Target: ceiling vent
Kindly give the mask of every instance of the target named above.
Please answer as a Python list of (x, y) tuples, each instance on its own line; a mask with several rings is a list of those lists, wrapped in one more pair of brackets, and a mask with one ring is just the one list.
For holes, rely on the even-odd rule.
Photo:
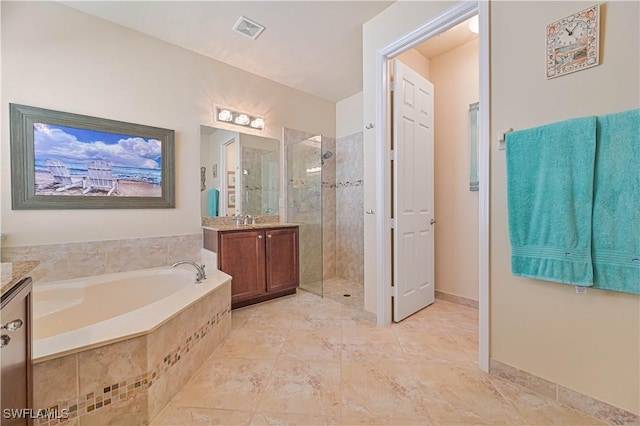
[(255, 39), (264, 31), (265, 27), (243, 16), (241, 16), (233, 27), (233, 30), (246, 36), (250, 38)]

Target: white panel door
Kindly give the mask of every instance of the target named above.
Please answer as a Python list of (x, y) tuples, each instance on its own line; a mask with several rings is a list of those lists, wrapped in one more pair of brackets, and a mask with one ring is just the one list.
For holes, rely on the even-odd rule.
[(394, 215), (395, 219), (394, 242), (394, 321), (399, 321), (434, 302), (434, 194), (433, 190), (434, 182), (433, 149), (434, 136), (433, 103), (434, 89), (433, 84), (401, 62), (395, 59), (393, 103), (393, 123), (395, 157), (394, 168)]

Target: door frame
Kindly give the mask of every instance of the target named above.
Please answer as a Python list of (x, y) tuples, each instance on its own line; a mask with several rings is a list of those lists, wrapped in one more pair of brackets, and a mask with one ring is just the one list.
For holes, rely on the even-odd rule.
[(478, 326), (479, 348), (478, 362), (481, 370), (488, 372), (489, 367), (489, 183), (490, 152), (489, 147), (490, 134), (489, 49), (489, 2), (482, 0), (477, 1), (461, 1), (415, 29), (378, 50), (376, 56), (376, 139), (376, 210), (381, 213), (376, 217), (377, 263), (377, 325), (391, 325), (391, 299), (393, 292), (391, 286), (392, 279), (391, 268), (392, 240), (390, 230), (392, 226), (391, 215), (391, 195), (390, 138), (391, 132), (390, 119), (389, 84), (388, 62), (400, 54), (420, 43), (445, 31), (475, 15), (479, 17), (479, 87), (478, 141), (479, 213), (479, 238), (478, 251), (479, 259), (478, 278), (479, 322)]
[[(227, 164), (227, 160), (226, 149), (227, 145), (234, 143), (238, 143), (239, 139), (239, 134), (235, 133), (237, 134), (227, 140), (227, 141), (220, 144), (220, 190), (219, 195), (221, 199), (228, 200)], [(228, 215), (228, 204), (226, 200), (224, 203), (219, 203), (219, 205), (223, 205), (224, 209), (220, 210), (218, 214), (226, 216)], [(235, 160), (237, 165), (238, 160), (237, 155)]]

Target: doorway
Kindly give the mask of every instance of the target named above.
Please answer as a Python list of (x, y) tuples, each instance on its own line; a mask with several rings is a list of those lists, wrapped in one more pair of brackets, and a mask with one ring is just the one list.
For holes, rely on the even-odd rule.
[(377, 225), (378, 255), (377, 280), (378, 284), (377, 321), (379, 325), (391, 324), (391, 304), (393, 291), (391, 286), (393, 269), (389, 259), (393, 251), (391, 226), (393, 223), (390, 202), (392, 192), (390, 138), (390, 102), (388, 98), (389, 80), (388, 64), (390, 60), (420, 43), (445, 31), (475, 15), (479, 16), (480, 83), (478, 124), (479, 128), (478, 171), (478, 178), (480, 182), (478, 194), (478, 221), (479, 225), (478, 246), (479, 356), (479, 365), (482, 370), (488, 371), (489, 358), (488, 323), (489, 218), (489, 189), (488, 185), (489, 157), (488, 143), (489, 139), (489, 59), (488, 2), (460, 2), (405, 36), (398, 39), (378, 51), (376, 62), (378, 73), (376, 85), (377, 99), (376, 106), (378, 127), (376, 131), (377, 169), (376, 173), (380, 183), (377, 195), (377, 210), (384, 213), (378, 216)]

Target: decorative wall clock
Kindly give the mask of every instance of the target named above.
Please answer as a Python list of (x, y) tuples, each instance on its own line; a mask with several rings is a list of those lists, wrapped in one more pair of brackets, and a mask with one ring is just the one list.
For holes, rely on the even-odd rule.
[(599, 64), (599, 33), (600, 9), (598, 4), (570, 15), (546, 26), (546, 41), (547, 57), (546, 75), (547, 79), (582, 70)]

